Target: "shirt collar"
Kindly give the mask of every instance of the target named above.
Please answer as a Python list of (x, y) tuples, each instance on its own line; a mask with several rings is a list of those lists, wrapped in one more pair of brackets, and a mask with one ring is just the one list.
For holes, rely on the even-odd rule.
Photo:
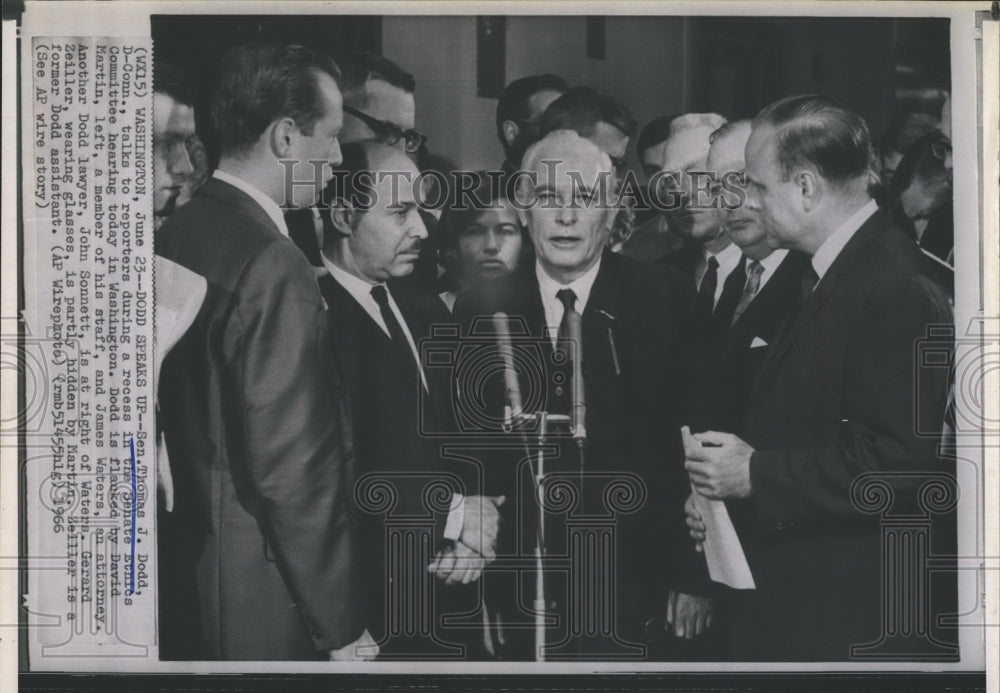
[[(713, 255), (719, 264), (718, 271), (719, 278), (727, 277), (736, 267), (739, 263), (742, 253), (739, 247), (734, 243), (730, 243), (727, 247)], [(703, 249), (704, 258), (706, 263), (713, 254)]]
[[(776, 249), (766, 257), (758, 261), (764, 268), (764, 275), (772, 274), (786, 257), (789, 251), (786, 249)], [(748, 265), (753, 261), (748, 258)]]
[(217, 169), (211, 175), (219, 180), (235, 187), (246, 194), (259, 205), (276, 226), (282, 235), (288, 238), (289, 234), (282, 210), (277, 203), (254, 186), (233, 175)]
[(568, 284), (561, 284), (549, 276), (542, 267), (540, 262), (536, 261), (535, 271), (542, 297), (544, 302), (558, 301), (555, 294), (562, 289), (572, 289), (576, 296), (576, 310), (582, 315), (588, 301), (592, 288), (597, 276), (602, 261), (600, 257), (592, 268)]
[(879, 209), (875, 200), (871, 200), (861, 207), (836, 230), (826, 238), (814, 254), (811, 260), (811, 264), (818, 278), (822, 278), (847, 244), (864, 223)]
[(354, 275), (341, 268), (328, 259), (325, 254), (320, 253), (320, 257), (324, 266), (333, 278), (350, 293), (360, 300), (362, 298), (370, 298), (371, 291), (375, 284)]

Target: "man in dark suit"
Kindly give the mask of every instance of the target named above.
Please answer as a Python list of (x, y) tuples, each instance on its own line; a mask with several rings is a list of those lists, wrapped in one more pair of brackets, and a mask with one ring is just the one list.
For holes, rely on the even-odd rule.
[[(937, 581), (919, 557), (896, 562), (882, 536), (902, 518), (923, 518), (931, 531), (922, 535), (931, 554), (952, 543), (948, 502), (938, 503), (954, 489), (953, 471), (936, 456), (947, 400), (947, 373), (921, 373), (918, 388), (918, 341), (927, 337), (929, 326), (952, 324), (949, 303), (930, 277), (920, 251), (869, 197), (871, 142), (864, 119), (823, 98), (797, 95), (768, 106), (756, 117), (746, 150), (749, 206), (759, 210), (772, 243), (810, 255), (795, 315), (772, 346), (756, 382), (737, 434), (709, 432), (685, 439), (686, 466), (697, 490), (710, 499), (745, 499), (750, 511), (736, 523), (757, 588), (741, 592), (733, 613), (733, 654), (736, 659), (825, 661), (912, 656), (956, 656), (957, 649), (939, 638), (935, 626), (910, 630), (894, 621), (932, 623), (949, 591), (947, 580)], [(912, 572), (925, 588), (908, 604), (895, 601), (897, 584), (882, 563)], [(703, 537), (704, 524), (688, 507), (694, 537)], [(929, 498), (926, 484), (945, 491), (943, 497)]]
[(771, 247), (758, 211), (745, 203), (745, 147), (751, 131), (751, 121), (743, 120), (728, 123), (712, 133), (707, 168), (715, 178), (714, 186), (721, 229), (742, 254), (746, 277), (742, 285), (737, 285), (715, 312), (707, 327), (696, 396), (702, 408), (692, 422), (693, 429), (734, 430), (747, 410), (751, 387), (780, 328), (798, 301), (802, 273), (808, 263), (808, 256), (798, 251)]
[[(729, 314), (745, 278), (740, 251), (723, 232), (708, 189), (710, 182), (705, 174), (711, 134), (726, 122), (722, 116), (712, 113), (689, 113), (677, 117), (670, 123), (670, 135), (651, 152), (647, 149), (650, 161), (657, 162), (660, 168), (660, 176), (655, 184), (656, 203), (665, 208), (665, 218), (671, 231), (686, 240), (681, 250), (661, 260), (691, 278), (698, 293), (699, 313), (706, 319), (719, 312)], [(627, 243), (625, 253), (629, 253)]]
[[(412, 273), (427, 233), (418, 211), (418, 169), (404, 153), (383, 143), (359, 142), (343, 146), (343, 161), (327, 191), (332, 229), (325, 236), (321, 259), (328, 273), (319, 280), (335, 342), (333, 354), (349, 393), (359, 471), (359, 561), (363, 562), (365, 625), (387, 657), (470, 656), (436, 626), (430, 639), (418, 627), (423, 613), (441, 617), (441, 599), (455, 602), (456, 587), (436, 595), (428, 569), (449, 585), (474, 583), (494, 552), (501, 499), (479, 496), (477, 469), (442, 460), (441, 439), (430, 434), (450, 431), (450, 379), (437, 377), (439, 370), (423, 368), (417, 346), (431, 335), (431, 325), (453, 322), (444, 305), (433, 293), (422, 294), (415, 285), (394, 283)], [(391, 488), (392, 506), (371, 500), (375, 489)]]
[[(522, 371), (521, 383), (526, 411), (567, 415), (576, 396), (571, 386), (573, 350), (565, 340), (569, 322), (580, 318), (583, 382), (586, 399), (586, 438), (582, 461), (576, 443), (556, 424), (551, 429), (542, 494), (546, 499), (546, 559), (546, 601), (554, 603), (560, 619), (547, 627), (545, 657), (604, 659), (670, 657), (663, 649), (665, 619), (681, 637), (692, 637), (710, 618), (697, 594), (708, 582), (684, 536), (682, 504), (689, 486), (682, 468), (680, 439), (670, 427), (683, 419), (690, 352), (687, 328), (693, 318), (694, 294), (687, 282), (671, 269), (633, 261), (605, 250), (617, 208), (608, 201), (615, 178), (610, 158), (593, 143), (568, 130), (556, 130), (528, 149), (523, 166), (535, 179), (522, 178), (520, 192), (528, 208), (520, 213), (534, 244), (538, 263), (531, 273), (503, 277), (487, 287), (459, 297), (455, 315), (467, 324), (501, 310), (527, 329), (528, 353), (536, 355), (535, 368)], [(509, 475), (496, 482), (514, 495), (522, 514), (508, 513), (503, 526), (513, 558), (531, 559), (535, 545), (535, 491), (522, 454), (514, 465), (491, 465), (486, 474)], [(532, 591), (535, 575), (522, 573), (517, 594), (509, 595), (504, 623), (517, 623), (518, 631), (506, 630), (506, 642), (527, 641), (528, 646), (509, 653), (510, 658), (539, 656), (532, 646)], [(470, 402), (489, 394), (470, 391), (472, 383), (459, 383)], [(609, 546), (611, 553), (587, 553), (587, 546)], [(565, 506), (558, 501), (576, 496), (577, 500)], [(558, 161), (554, 170), (542, 162)]]
[(299, 46), (256, 45), (236, 48), (222, 58), (210, 108), (221, 151), (218, 169), (192, 201), (174, 213), (157, 234), (157, 253), (205, 279), (207, 291), (194, 322), (165, 359), (159, 384), (160, 411), (173, 474), (175, 526), (182, 550), (160, 554), (160, 561), (173, 561), (192, 583), (198, 599), (169, 607), (191, 611), (191, 630), (172, 639), (185, 645), (165, 658), (264, 660), (350, 658), (373, 656), (351, 645), (365, 642), (363, 624), (356, 610), (357, 588), (352, 574), (350, 520), (353, 455), (343, 389), (329, 359), (329, 337), (318, 287), (303, 257), (288, 237), (279, 205), (310, 205), (319, 193), (316, 183), (290, 185), (283, 161), (299, 162), (296, 180), (327, 179), (329, 171), (302, 171), (307, 161), (339, 162), (338, 136), (342, 118), (336, 65)]

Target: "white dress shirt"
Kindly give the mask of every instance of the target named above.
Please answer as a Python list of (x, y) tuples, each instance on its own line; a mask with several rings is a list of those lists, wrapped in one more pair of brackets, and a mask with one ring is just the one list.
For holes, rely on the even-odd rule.
[[(766, 284), (768, 280), (772, 277), (777, 269), (788, 254), (788, 249), (777, 249), (765, 258), (757, 262), (763, 267), (759, 286), (755, 296), (759, 294)], [(753, 260), (747, 258), (747, 268)], [(749, 276), (749, 269), (747, 273)]]
[(211, 174), (217, 179), (233, 186), (250, 196), (263, 210), (274, 223), (282, 234), (288, 238), (289, 234), (282, 210), (277, 203), (254, 186), (233, 175), (217, 169)]
[[(726, 248), (714, 255), (718, 263), (717, 280), (713, 302), (713, 309), (717, 304), (723, 292), (727, 278), (738, 266), (743, 253), (735, 243), (730, 243)], [(709, 259), (713, 254), (703, 249), (696, 277), (696, 290), (700, 290), (701, 283), (707, 271), (707, 264)]]
[[(333, 279), (349, 293), (387, 336), (392, 337), (381, 314), (381, 310), (371, 293), (372, 288), (376, 285), (360, 278), (340, 268), (321, 253), (321, 260)], [(463, 495), (454, 492), (443, 535), (445, 539), (457, 541), (461, 535), (464, 519)], [(390, 291), (387, 288), (388, 303), (402, 331), (413, 354), (423, 388), (427, 392), (428, 386), (411, 332)]]
[[(380, 307), (371, 293), (372, 288), (376, 285), (358, 277), (340, 268), (321, 253), (322, 262), (335, 281), (348, 291), (348, 292), (387, 336), (391, 337), (390, 331), (382, 316)], [(387, 287), (388, 304), (401, 328), (413, 356), (424, 390), (428, 391), (428, 386), (419, 357), (415, 343), (406, 321), (394, 299)]]
[(602, 261), (599, 258), (593, 267), (569, 284), (561, 284), (547, 274), (540, 263), (536, 261), (535, 271), (540, 291), (545, 317), (546, 331), (554, 346), (558, 338), (558, 332), (565, 308), (563, 303), (556, 297), (559, 290), (570, 289), (576, 294), (575, 310), (582, 316)]
[(829, 269), (846, 245), (861, 227), (878, 209), (878, 205), (874, 200), (870, 200), (867, 204), (861, 207), (836, 230), (824, 240), (811, 259), (811, 264), (818, 278), (817, 283)]

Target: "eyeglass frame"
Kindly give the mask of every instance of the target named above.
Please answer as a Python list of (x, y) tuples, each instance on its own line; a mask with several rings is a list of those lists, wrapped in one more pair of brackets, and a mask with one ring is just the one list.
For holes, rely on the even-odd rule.
[(391, 146), (403, 139), (405, 143), (404, 148), (407, 153), (415, 153), (426, 143), (428, 138), (415, 129), (404, 130), (395, 124), (390, 122), (377, 119), (357, 109), (345, 104), (343, 108), (344, 112), (358, 118), (368, 126), (375, 134), (376, 140), (380, 143)]

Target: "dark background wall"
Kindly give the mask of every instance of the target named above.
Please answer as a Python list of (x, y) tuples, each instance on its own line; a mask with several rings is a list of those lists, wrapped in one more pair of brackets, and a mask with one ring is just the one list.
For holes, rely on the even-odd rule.
[(943, 19), (732, 17), (717, 18), (651, 17), (516, 16), (483, 18), (472, 16), (184, 16), (154, 15), (152, 25), (157, 56), (180, 65), (204, 85), (213, 65), (227, 48), (242, 42), (262, 40), (295, 41), (319, 51), (369, 50), (390, 57), (417, 78), (417, 127), (428, 136), (430, 151), (465, 168), (497, 167), (503, 157), (494, 131), (495, 85), (537, 72), (555, 72), (574, 84), (586, 83), (605, 89), (628, 106), (642, 124), (662, 113), (717, 111), (730, 118), (749, 117), (773, 99), (793, 93), (816, 92), (836, 98), (866, 117), (874, 134), (880, 133), (893, 114), (909, 109), (938, 114), (950, 81), (949, 20)]

